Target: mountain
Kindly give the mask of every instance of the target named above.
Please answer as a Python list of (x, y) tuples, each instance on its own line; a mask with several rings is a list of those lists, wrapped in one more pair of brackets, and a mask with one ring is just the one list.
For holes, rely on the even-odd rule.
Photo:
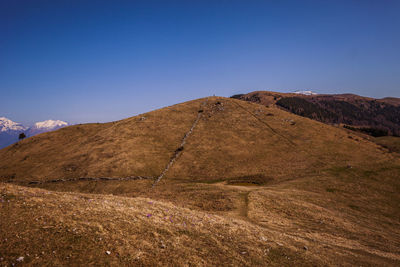
[(352, 94), (335, 94), (331, 95), (321, 94), (315, 94), (310, 91), (290, 93), (281, 93), (265, 91), (258, 91), (246, 94), (231, 96), (234, 98), (266, 105), (275, 104), (286, 110), (298, 115), (306, 117), (329, 124), (340, 124), (352, 130), (363, 132), (375, 136), (388, 136), (386, 135), (400, 136), (400, 98), (389, 98), (377, 99), (359, 96)]
[(14, 122), (9, 119), (4, 117), (0, 117), (0, 149), (7, 146), (12, 144), (18, 141), (18, 137), (20, 133), (24, 133), (28, 137), (33, 136), (37, 134), (55, 130), (68, 125), (68, 123), (58, 120), (49, 120), (35, 123), (33, 127), (26, 127), (19, 123)]
[(17, 141), (18, 141), (18, 135), (26, 130), (26, 128), (20, 124), (12, 121), (4, 117), (0, 117), (0, 148), (5, 147)]
[(17, 131), (24, 131), (26, 128), (19, 123), (14, 122), (4, 117), (0, 117), (0, 132)]
[(57, 120), (45, 120), (47, 121), (37, 122), (33, 125), (33, 126), (29, 128), (27, 132), (27, 136), (33, 136), (37, 134), (55, 130), (63, 127), (68, 126), (68, 123), (63, 121)]
[(400, 215), (400, 158), (383, 147), (346, 129), (332, 126), (291, 113), (275, 105), (265, 105), (224, 97), (207, 97), (167, 107), (115, 122), (74, 125), (31, 137), (0, 150), (0, 207), (3, 217), (0, 223), (0, 243), (3, 265), (11, 265), (20, 257), (24, 257), (24, 263), (34, 265), (79, 265), (90, 262), (94, 265), (164, 265), (179, 266), (191, 264), (201, 266), (229, 265), (236, 266), (398, 266), (400, 262), (400, 223), (398, 219)]

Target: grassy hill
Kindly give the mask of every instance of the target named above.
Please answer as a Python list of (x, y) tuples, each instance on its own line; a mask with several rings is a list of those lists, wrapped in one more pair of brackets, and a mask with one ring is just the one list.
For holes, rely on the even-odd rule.
[(277, 109), (240, 101), (233, 99), (212, 97), (179, 104), (123, 120), (104, 124), (93, 124), (77, 125), (32, 137), (4, 149), (0, 150), (0, 178), (4, 181), (36, 181), (89, 177), (130, 177), (135, 176), (156, 177), (161, 173), (180, 145), (183, 137), (188, 132), (201, 110), (201, 118), (186, 143), (179, 159), (167, 173), (168, 177), (176, 179), (186, 179), (203, 181), (240, 179), (245, 176), (254, 176), (262, 183), (292, 178), (300, 173), (309, 173), (335, 166), (362, 165), (369, 161), (378, 163), (389, 156), (382, 152), (377, 145), (338, 129)]
[[(400, 261), (400, 161), (397, 153), (373, 142), (368, 137), (292, 114), (278, 108), (228, 98), (210, 97), (176, 105), (112, 123), (77, 125), (29, 138), (0, 151), (0, 177), (1, 202), (1, 211), (6, 219), (0, 221), (0, 249), (2, 264), (15, 262), (20, 255), (30, 264), (70, 263), (80, 266), (89, 261), (94, 264), (183, 265), (193, 264), (202, 266), (227, 265), (262, 266), (267, 264), (280, 266), (337, 265), (398, 265)], [(164, 176), (153, 186), (163, 172)]]

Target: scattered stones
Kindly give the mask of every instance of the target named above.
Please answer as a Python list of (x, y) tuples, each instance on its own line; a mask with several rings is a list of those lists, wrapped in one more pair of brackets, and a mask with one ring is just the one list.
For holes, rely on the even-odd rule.
[(283, 119), (284, 122), (288, 122), (290, 125), (294, 125), (297, 123), (293, 120), (288, 118), (287, 119)]
[(160, 246), (160, 248), (165, 249), (166, 247), (166, 246), (163, 241), (161, 241)]

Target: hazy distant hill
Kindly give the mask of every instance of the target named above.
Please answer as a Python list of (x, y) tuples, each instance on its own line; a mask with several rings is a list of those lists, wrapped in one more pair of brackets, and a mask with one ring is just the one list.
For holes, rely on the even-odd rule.
[(376, 99), (350, 94), (322, 95), (285, 93), (281, 93), (264, 91), (259, 91), (241, 95), (231, 96), (234, 98), (258, 103), (266, 105), (275, 104), (293, 113), (329, 124), (343, 124), (356, 127), (350, 127), (350, 129), (357, 130), (376, 136), (394, 135), (399, 137), (400, 133), (400, 98), (390, 98)]

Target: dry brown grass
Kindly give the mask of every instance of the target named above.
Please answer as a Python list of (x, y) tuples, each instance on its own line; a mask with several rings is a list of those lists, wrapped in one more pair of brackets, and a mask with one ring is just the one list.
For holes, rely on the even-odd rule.
[[(398, 265), (400, 261), (400, 195), (400, 161), (398, 155), (367, 139), (343, 129), (333, 127), (288, 113), (279, 109), (226, 98), (210, 97), (203, 111), (203, 116), (187, 141), (181, 154), (164, 178), (153, 188), (153, 180), (48, 182), (28, 185), (28, 181), (92, 177), (156, 176), (160, 174), (179, 145), (182, 138), (194, 122), (203, 99), (187, 102), (113, 123), (72, 126), (25, 140), (0, 151), (0, 179), (43, 189), (2, 184), (2, 215), (0, 237), (0, 264), (11, 263), (21, 255), (32, 265), (83, 264), (104, 265), (192, 265), (203, 266), (226, 265), (280, 266), (309, 265)], [(109, 249), (112, 255), (104, 254)]]
[(295, 236), (307, 243), (312, 250), (317, 250), (321, 258), (331, 258), (331, 264), (335, 265), (335, 260), (330, 257), (335, 254), (343, 261), (357, 265), (369, 265), (398, 264), (400, 260), (400, 223), (399, 219), (400, 211), (398, 204), (400, 200), (398, 194), (400, 187), (400, 170), (399, 166), (386, 167), (380, 170), (376, 165), (373, 171), (369, 171), (357, 169), (346, 169), (323, 173), (323, 175), (285, 183), (249, 193), (249, 206), (248, 217), (253, 221), (291, 236)]
[(393, 152), (400, 153), (400, 137), (389, 136), (386, 136), (382, 137), (377, 137), (372, 139), (378, 144), (388, 149), (390, 151), (388, 152)]
[[(378, 146), (373, 143), (349, 134), (345, 131), (285, 112), (276, 108), (268, 108), (256, 104), (225, 98), (211, 97), (204, 109), (204, 115), (189, 138), (179, 159), (166, 175), (166, 179), (171, 178), (204, 181), (236, 179), (245, 176), (263, 176), (266, 182), (290, 179), (299, 174), (318, 172), (322, 168), (340, 165), (363, 165), (369, 161), (378, 162), (391, 160), (391, 156), (379, 150)], [(82, 177), (101, 177), (156, 176), (160, 174), (179, 145), (184, 135), (190, 128), (204, 99), (201, 99), (180, 104), (116, 122), (104, 124), (92, 124), (72, 126), (26, 139), (0, 151), (0, 179), (18, 181), (45, 180)]]
[(14, 179), (18, 181), (25, 180), (46, 180), (76, 177), (123, 177), (140, 175), (151, 176), (156, 176), (164, 166), (197, 115), (197, 103), (188, 102), (119, 121), (103, 124), (94, 124), (76, 125), (64, 128), (57, 131), (38, 135), (1, 150), (0, 155), (0, 175), (4, 180)]
[[(279, 266), (295, 264), (303, 267), (319, 263), (299, 247), (298, 249), (284, 247), (285, 241), (280, 240), (280, 246), (276, 242), (277, 234), (243, 221), (225, 218), (217, 215), (180, 208), (168, 203), (142, 198), (128, 198), (111, 196), (70, 193), (57, 193), (43, 190), (0, 184), (2, 220), (0, 222), (0, 265), (10, 265), (17, 262), (17, 258), (24, 257), (23, 264), (46, 266), (69, 265), (127, 265), (150, 266), (214, 266), (218, 265), (249, 266)], [(110, 251), (110, 256), (105, 252)]]

